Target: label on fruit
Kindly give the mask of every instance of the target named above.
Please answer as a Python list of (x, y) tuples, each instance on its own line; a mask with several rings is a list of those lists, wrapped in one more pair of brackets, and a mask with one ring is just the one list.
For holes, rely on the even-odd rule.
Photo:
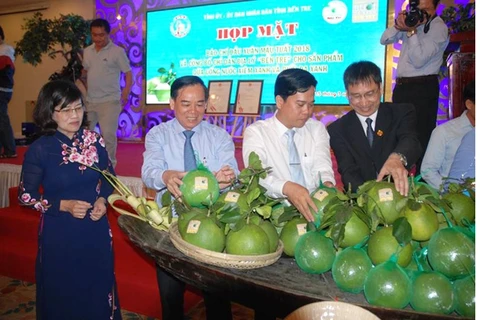
[(316, 200), (322, 201), (330, 194), (324, 190), (319, 190), (314, 194), (313, 198), (318, 199)]
[(230, 202), (237, 203), (238, 199), (239, 199), (240, 195), (239, 193), (230, 191), (226, 194), (225, 199), (226, 202)]
[(188, 225), (186, 233), (195, 234), (197, 233), (201, 224), (201, 221), (197, 220), (190, 220)]
[(393, 193), (391, 188), (384, 188), (378, 190), (379, 201), (382, 202), (394, 201)]
[(307, 224), (305, 223), (301, 223), (303, 224), (297, 224), (297, 232), (299, 236), (300, 236), (306, 233), (307, 231)]
[(207, 190), (208, 188), (208, 179), (205, 177), (195, 177), (194, 184), (194, 189), (197, 190)]

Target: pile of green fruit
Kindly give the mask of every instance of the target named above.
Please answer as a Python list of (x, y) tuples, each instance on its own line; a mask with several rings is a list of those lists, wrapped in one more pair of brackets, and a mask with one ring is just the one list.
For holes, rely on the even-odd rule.
[(269, 168), (263, 168), (258, 155), (251, 152), (248, 166), (242, 170), (232, 187), (220, 195), (218, 183), (212, 173), (203, 167), (189, 172), (183, 179), (181, 187), (182, 195), (181, 201), (174, 201), (173, 206), (175, 211), (178, 215), (178, 229), (182, 239), (189, 243), (208, 250), (236, 255), (262, 255), (271, 253), (277, 250), (279, 243), (279, 236), (272, 217), (273, 207), (279, 204), (281, 200), (271, 198), (265, 195), (265, 189), (259, 184), (259, 180), (266, 177)]
[(289, 237), (282, 237), (288, 256), (293, 254), (298, 265), (305, 272), (319, 274), (330, 271), (335, 282), (341, 290), (354, 293), (363, 293), (370, 304), (390, 308), (403, 308), (410, 305), (415, 311), (444, 314), (455, 313), (469, 317), (475, 316), (475, 238), (474, 234), (475, 212), (475, 194), (472, 188), (472, 181), (467, 181), (463, 184), (450, 184), (448, 192), (441, 194), (427, 185), (411, 178), (410, 194), (405, 198), (396, 191), (393, 183), (370, 181), (361, 186), (357, 193), (336, 191), (322, 186), (311, 195), (319, 209), (314, 215), (316, 219), (313, 226), (300, 217), (290, 220), (285, 226), (283, 232), (288, 232)]

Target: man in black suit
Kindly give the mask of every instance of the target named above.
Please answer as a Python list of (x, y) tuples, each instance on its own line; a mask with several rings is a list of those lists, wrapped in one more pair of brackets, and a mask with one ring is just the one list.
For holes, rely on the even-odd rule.
[(354, 109), (327, 127), (330, 137), (330, 144), (337, 160), (339, 171), (346, 190), (351, 185), (353, 192), (366, 181), (373, 180), (381, 181), (387, 175), (391, 175), (394, 180), (396, 190), (403, 195), (408, 195), (408, 170), (418, 159), (422, 153), (422, 148), (416, 133), (416, 118), (414, 106), (410, 104), (403, 104), (381, 103), (382, 89), (381, 71), (373, 62), (361, 61), (350, 65), (344, 73), (344, 82), (350, 106)]

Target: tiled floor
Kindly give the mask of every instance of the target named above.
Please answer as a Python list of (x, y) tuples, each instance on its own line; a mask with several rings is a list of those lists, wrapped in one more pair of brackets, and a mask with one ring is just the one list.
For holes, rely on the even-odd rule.
[[(35, 320), (35, 284), (29, 283), (24, 281), (12, 279), (4, 276), (0, 276), (0, 319), (5, 320)], [(236, 304), (232, 304), (232, 312), (234, 320), (246, 320), (253, 319), (253, 311), (249, 309)], [(192, 320), (202, 320), (206, 319), (205, 309), (202, 301), (187, 314), (187, 319)], [(157, 319), (131, 312), (126, 310), (122, 310), (122, 314), (123, 320), (155, 320)]]

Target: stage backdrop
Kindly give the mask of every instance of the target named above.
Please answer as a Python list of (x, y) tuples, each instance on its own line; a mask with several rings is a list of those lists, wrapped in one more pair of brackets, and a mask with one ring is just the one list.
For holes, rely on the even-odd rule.
[[(155, 108), (146, 107), (146, 73), (155, 71), (146, 71), (145, 52), (150, 49), (146, 43), (146, 11), (165, 9), (173, 9), (179, 6), (189, 6), (211, 4), (210, 8), (215, 10), (215, 4), (227, 1), (202, 0), (96, 0), (96, 16), (108, 20), (112, 27), (111, 37), (113, 42), (125, 49), (130, 60), (134, 79), (130, 99), (120, 115), (117, 136), (125, 140), (140, 140), (152, 126), (171, 118), (171, 113), (160, 110), (163, 107)], [(385, 100), (390, 101), (392, 81), (395, 77), (400, 45), (388, 47), (385, 62), (379, 64), (388, 77), (385, 81), (387, 85), (385, 92)], [(441, 88), (438, 121), (441, 122), (445, 120), (448, 114), (448, 80), (444, 77), (441, 83)], [(340, 105), (336, 107), (318, 106), (320, 116), (318, 118), (327, 123), (337, 118), (339, 113), (337, 109), (346, 110)], [(396, 13), (404, 8), (409, 1), (398, 0), (389, 6), (388, 22), (390, 26)], [(379, 22), (375, 22), (376, 30), (370, 30), (378, 40), (387, 23), (385, 13), (381, 13), (376, 18)], [(156, 50), (156, 55), (161, 57), (164, 53), (168, 61), (172, 60), (170, 43), (166, 43)], [(336, 29), (343, 34), (347, 34), (352, 42), (363, 43), (363, 39), (353, 35), (353, 30), (349, 31), (341, 26), (341, 24), (336, 24)], [(349, 56), (348, 62), (367, 58), (363, 56), (357, 59), (353, 58), (348, 46), (337, 51), (340, 55), (333, 58)], [(336, 6), (332, 12), (338, 12), (329, 18), (341, 19), (342, 15), (337, 13), (342, 9), (341, 1), (335, 0), (330, 2), (329, 6)], [(324, 43), (336, 43), (338, 38), (334, 32), (322, 35)], [(263, 104), (261, 109), (262, 117), (268, 116), (272, 111), (272, 104)], [(331, 96), (326, 99), (316, 99), (326, 104), (331, 103), (345, 103), (345, 100), (337, 102)], [(340, 80), (336, 79), (335, 89), (330, 92), (340, 92), (340, 97), (343, 93), (339, 86)], [(198, 49), (193, 44), (189, 49), (193, 51), (198, 50), (206, 54), (205, 48)], [(294, 32), (293, 27), (284, 26), (283, 31)], [(322, 63), (329, 68), (334, 68), (335, 64), (331, 60), (328, 64)], [(332, 51), (330, 46), (329, 50), (324, 51), (319, 47), (317, 51), (328, 54)], [(236, 35), (233, 31), (226, 31), (225, 35)], [(437, 11), (442, 12), (444, 5), (440, 4)], [(162, 66), (168, 73), (170, 65)], [(381, 1), (369, 1), (378, 5)], [(466, 0), (457, 0), (456, 2), (466, 2)], [(235, 96), (234, 91), (232, 95), (232, 102)], [(182, 24), (186, 20), (179, 19)], [(251, 29), (244, 29), (245, 33)], [(316, 98), (320, 98), (318, 91)], [(268, 99), (263, 103), (270, 103)], [(224, 4), (218, 6), (229, 6)], [(172, 30), (176, 30), (174, 25)], [(181, 67), (180, 62), (177, 67)], [(446, 70), (442, 72), (446, 75)], [(158, 111), (148, 111), (153, 109)], [(271, 87), (267, 90), (272, 91)]]

